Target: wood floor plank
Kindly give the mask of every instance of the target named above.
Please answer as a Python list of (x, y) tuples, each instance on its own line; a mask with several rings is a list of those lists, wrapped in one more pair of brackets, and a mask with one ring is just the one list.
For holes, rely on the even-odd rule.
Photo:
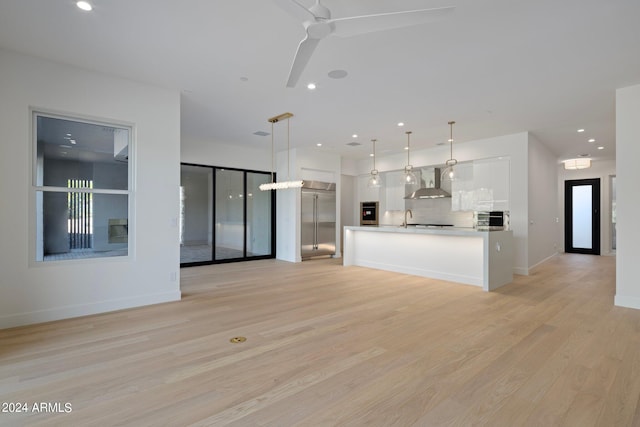
[[(297, 263), (269, 260), (189, 268), (181, 270), (182, 301), (0, 331), (0, 397), (2, 402), (71, 403), (71, 413), (0, 413), (0, 425), (154, 426), (158, 425), (305, 426), (523, 426), (636, 426), (640, 420), (640, 311), (612, 306), (615, 290), (615, 258), (565, 254), (548, 259), (528, 276), (516, 276), (514, 282), (489, 294), (471, 286), (359, 267), (342, 267), (340, 260), (328, 259)], [(233, 336), (246, 336), (246, 343), (229, 343)]]

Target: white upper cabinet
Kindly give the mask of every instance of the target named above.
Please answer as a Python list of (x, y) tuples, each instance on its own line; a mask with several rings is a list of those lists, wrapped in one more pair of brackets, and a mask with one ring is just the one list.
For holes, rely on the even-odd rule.
[(358, 178), (358, 198), (360, 202), (367, 201), (376, 201), (381, 202), (380, 196), (384, 191), (384, 179), (382, 186), (378, 188), (369, 188), (368, 184), (370, 176), (369, 174), (365, 175), (360, 175)]
[[(445, 190), (451, 192), (451, 211), (489, 211), (493, 210), (504, 211), (510, 210), (510, 160), (507, 156), (460, 163), (454, 167), (455, 175), (453, 181), (448, 181), (448, 176), (441, 177), (441, 187)], [(379, 188), (368, 188), (370, 174), (358, 176), (358, 201), (378, 201), (381, 214), (391, 211), (404, 211), (406, 204), (404, 197), (422, 186), (431, 187), (435, 185), (435, 169), (431, 168), (413, 168), (420, 184), (412, 188), (404, 183), (404, 170), (381, 172), (382, 183)]]
[(404, 171), (392, 171), (384, 173), (384, 180), (383, 185), (385, 189), (385, 205), (381, 211), (405, 211), (405, 202), (404, 197), (406, 196), (404, 178)]
[(490, 211), (490, 210), (509, 211), (510, 177), (510, 161), (507, 157), (488, 159), (478, 160), (473, 161), (473, 175), (475, 199), (475, 210)]
[(470, 163), (461, 163), (455, 166), (455, 178), (451, 183), (451, 192), (452, 198), (451, 211), (489, 211), (493, 210), (504, 211), (509, 211), (510, 173), (510, 160), (504, 157), (476, 160)]
[(454, 167), (455, 176), (451, 183), (451, 211), (468, 211), (475, 210), (475, 201), (474, 192), (475, 188), (474, 179), (474, 167), (473, 163), (460, 163)]

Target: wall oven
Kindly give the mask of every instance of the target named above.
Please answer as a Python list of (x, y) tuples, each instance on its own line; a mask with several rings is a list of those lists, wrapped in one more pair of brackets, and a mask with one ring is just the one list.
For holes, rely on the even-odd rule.
[(369, 202), (360, 202), (360, 226), (371, 225), (379, 225), (379, 219), (378, 215), (379, 211), (379, 202), (375, 201)]

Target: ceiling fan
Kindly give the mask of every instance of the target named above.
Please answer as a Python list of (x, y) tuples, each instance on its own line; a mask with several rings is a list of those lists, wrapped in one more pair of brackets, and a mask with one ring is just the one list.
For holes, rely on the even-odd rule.
[(306, 36), (299, 44), (290, 71), (286, 86), (294, 88), (320, 41), (330, 35), (341, 37), (346, 37), (427, 23), (432, 22), (452, 12), (456, 7), (448, 7), (403, 11), (338, 18), (332, 18), (330, 10), (317, 0), (314, 5), (308, 8), (296, 0), (274, 0), (280, 7), (301, 20), (306, 31)]

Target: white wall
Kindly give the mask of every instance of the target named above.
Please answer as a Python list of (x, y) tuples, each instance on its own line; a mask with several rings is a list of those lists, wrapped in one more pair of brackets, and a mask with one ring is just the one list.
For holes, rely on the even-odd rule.
[(616, 268), (616, 292), (615, 301), (616, 305), (640, 309), (640, 280), (638, 280), (638, 261), (640, 257), (640, 227), (637, 222), (640, 217), (640, 197), (638, 197), (638, 185), (640, 181), (640, 168), (636, 165), (640, 155), (640, 85), (620, 89), (616, 90), (616, 134), (617, 176), (616, 180), (617, 190), (617, 245)]
[(613, 255), (611, 235), (612, 231), (611, 220), (611, 194), (610, 177), (616, 175), (616, 161), (612, 160), (594, 160), (591, 167), (587, 169), (577, 170), (564, 170), (564, 163), (560, 163), (557, 168), (558, 172), (558, 211), (557, 216), (559, 220), (558, 251), (564, 252), (564, 190), (565, 181), (570, 180), (589, 179), (600, 178), (601, 192), (600, 207), (601, 249), (601, 255)]
[(557, 203), (558, 198), (557, 193), (558, 173), (556, 156), (534, 136), (529, 133), (528, 186), (529, 195), (528, 206), (529, 227), (528, 238), (528, 268), (530, 269), (556, 254), (561, 246), (562, 227), (560, 223), (556, 221), (558, 208)]
[[(0, 328), (77, 316), (180, 299), (179, 274), (179, 252), (177, 219), (179, 211), (180, 106), (179, 93), (6, 51), (0, 50), (0, 193), (3, 202), (0, 208), (0, 272)], [(33, 261), (35, 254), (35, 203), (31, 185), (32, 140), (30, 108), (82, 117), (132, 124), (134, 129), (134, 145), (131, 155), (135, 162), (134, 191), (130, 228), (131, 248), (129, 257), (37, 263)]]
[[(339, 241), (340, 248), (344, 248), (344, 227), (359, 225), (360, 217), (360, 211), (359, 204), (357, 201), (357, 181), (355, 176), (342, 174), (340, 178), (341, 185), (340, 190), (340, 208), (339, 213), (340, 227), (337, 227), (339, 235)], [(354, 201), (356, 205), (354, 207)]]
[(266, 146), (264, 150), (253, 149), (219, 142), (205, 141), (186, 135), (182, 137), (180, 157), (180, 162), (202, 165), (244, 169), (260, 171), (271, 171), (271, 154), (270, 143), (265, 142)]

